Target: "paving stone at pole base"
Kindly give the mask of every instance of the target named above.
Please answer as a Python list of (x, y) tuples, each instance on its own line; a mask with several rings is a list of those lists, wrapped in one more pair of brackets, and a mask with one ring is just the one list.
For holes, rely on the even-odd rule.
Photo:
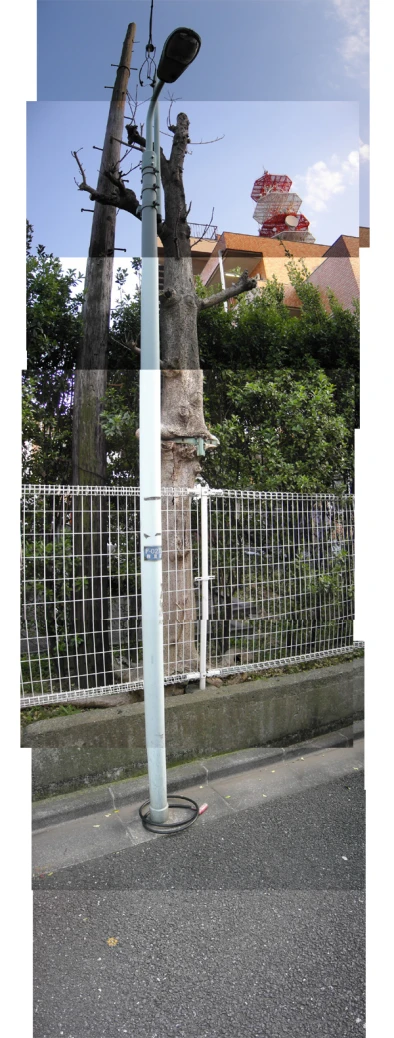
[[(253, 747), (284, 745), (349, 725), (363, 716), (363, 659), (356, 660), (317, 670), (248, 682), (228, 688), (215, 688), (166, 700), (166, 752), (169, 765)], [(143, 704), (133, 704), (124, 708), (87, 711), (83, 714), (37, 722), (25, 728), (21, 745), (32, 748), (33, 795), (38, 798), (146, 773), (147, 765)]]

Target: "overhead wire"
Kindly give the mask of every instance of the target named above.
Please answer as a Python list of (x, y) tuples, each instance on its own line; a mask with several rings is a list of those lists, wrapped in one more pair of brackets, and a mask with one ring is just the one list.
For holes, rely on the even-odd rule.
[(144, 86), (145, 84), (142, 78), (142, 71), (145, 65), (147, 66), (146, 73), (146, 79), (153, 84), (156, 77), (156, 64), (155, 60), (156, 48), (153, 44), (152, 34), (153, 30), (153, 14), (154, 0), (151, 0), (149, 23), (149, 38), (145, 50), (145, 58), (139, 70), (139, 82), (141, 86)]

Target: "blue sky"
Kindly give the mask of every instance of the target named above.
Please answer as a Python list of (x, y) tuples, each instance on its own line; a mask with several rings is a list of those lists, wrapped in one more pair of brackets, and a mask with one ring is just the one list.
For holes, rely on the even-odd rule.
[[(188, 201), (193, 203), (189, 219), (197, 223), (207, 223), (214, 207), (214, 222), (219, 229), (251, 234), (258, 234), (258, 225), (253, 218), (255, 204), (250, 196), (254, 180), (261, 175), (264, 166), (272, 172), (286, 174), (293, 180), (295, 189), (303, 200), (302, 210), (311, 222), (311, 229), (318, 242), (330, 244), (342, 233), (358, 235), (358, 105), (353, 102), (210, 102), (182, 101), (173, 106), (173, 114), (185, 107), (190, 119), (191, 142), (224, 137), (212, 144), (192, 143), (185, 160), (185, 188)], [(91, 215), (79, 210), (91, 207), (88, 194), (77, 191), (74, 179), (81, 177), (70, 151), (84, 147), (80, 154), (89, 183), (96, 186), (100, 155), (92, 146), (102, 144), (108, 110), (107, 102), (36, 102), (28, 105), (28, 217), (35, 229), (35, 239), (60, 256), (85, 256), (89, 246)], [(127, 256), (140, 255), (140, 223), (128, 214), (118, 213), (116, 244), (127, 249)], [(138, 195), (140, 190), (140, 169), (135, 169), (128, 180)], [(161, 102), (161, 125), (165, 132), (169, 101)], [(125, 170), (140, 160), (140, 153), (136, 152), (123, 166)], [(171, 146), (171, 138), (162, 135), (162, 144), (165, 151)], [(139, 118), (144, 120), (145, 105)]]
[[(254, 179), (266, 169), (291, 176), (317, 241), (330, 244), (340, 233), (356, 234), (359, 221), (368, 225), (368, 93), (367, 0), (154, 0), (153, 37), (158, 56), (167, 33), (180, 24), (193, 26), (201, 35), (202, 45), (198, 58), (172, 90), (178, 99), (172, 111), (186, 109), (191, 120), (191, 139), (196, 142), (225, 134), (223, 139), (212, 145), (192, 145), (185, 166), (185, 183), (188, 200), (192, 200), (191, 220), (199, 223), (208, 220), (214, 206), (214, 222), (219, 228), (253, 234), (257, 231), (250, 194)], [(102, 143), (109, 103), (109, 91), (103, 88), (112, 81), (128, 21), (133, 18), (137, 26), (133, 65), (140, 67), (145, 57), (151, 0), (39, 0), (37, 27), (37, 103), (28, 106), (28, 216), (35, 229), (35, 238), (59, 255), (82, 256), (88, 252), (91, 217), (79, 210), (89, 206), (88, 196), (77, 193), (73, 179), (76, 170), (70, 151), (80, 147), (89, 182), (96, 184), (99, 154), (91, 148)], [(125, 214), (118, 215), (117, 244), (127, 248), (127, 255), (139, 254), (139, 225)], [(357, 152), (360, 144), (360, 209), (358, 214)], [(161, 102), (161, 126), (165, 129), (169, 101)], [(140, 178), (136, 169), (131, 183), (138, 194)], [(149, 85), (138, 93), (139, 102), (150, 95)], [(133, 94), (138, 77), (135, 71), (129, 82)], [(139, 108), (139, 120), (143, 122), (146, 105)], [(163, 146), (171, 142), (162, 135)], [(42, 191), (44, 169), (46, 188)]]
[[(189, 25), (200, 33), (202, 40), (200, 55), (182, 82), (184, 100), (309, 100), (313, 99), (366, 100), (368, 93), (366, 33), (368, 0), (190, 0), (154, 0), (153, 39), (158, 55), (166, 37), (177, 25)], [(151, 0), (38, 0), (38, 100), (105, 100), (111, 61), (116, 63), (127, 23), (133, 19), (137, 26), (133, 65), (140, 66), (145, 56)]]

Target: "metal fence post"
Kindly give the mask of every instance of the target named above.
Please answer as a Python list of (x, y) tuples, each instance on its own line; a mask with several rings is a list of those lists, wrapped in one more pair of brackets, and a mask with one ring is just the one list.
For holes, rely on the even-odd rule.
[(201, 520), (200, 524), (201, 536), (201, 606), (200, 629), (200, 682), (199, 686), (202, 691), (206, 686), (207, 654), (207, 635), (208, 609), (209, 596), (208, 595), (208, 583), (209, 579), (208, 570), (208, 488), (204, 487), (199, 487), (199, 493), (201, 513)]

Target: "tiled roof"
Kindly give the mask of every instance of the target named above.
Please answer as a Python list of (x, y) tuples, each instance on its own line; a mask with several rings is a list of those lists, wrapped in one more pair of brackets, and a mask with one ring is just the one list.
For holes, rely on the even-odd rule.
[(359, 244), (362, 248), (370, 246), (370, 227), (359, 227)]
[(224, 231), (216, 245), (218, 251), (228, 249), (239, 252), (255, 252), (267, 256), (285, 256), (284, 247), (295, 257), (305, 256), (321, 256), (325, 255), (329, 247), (326, 245), (314, 244), (303, 242), (286, 241), (282, 243), (276, 239), (261, 238), (260, 236), (239, 234)]
[(326, 252), (326, 258), (333, 257), (345, 257), (349, 256), (356, 257), (359, 255), (359, 238), (345, 235), (341, 235)]

